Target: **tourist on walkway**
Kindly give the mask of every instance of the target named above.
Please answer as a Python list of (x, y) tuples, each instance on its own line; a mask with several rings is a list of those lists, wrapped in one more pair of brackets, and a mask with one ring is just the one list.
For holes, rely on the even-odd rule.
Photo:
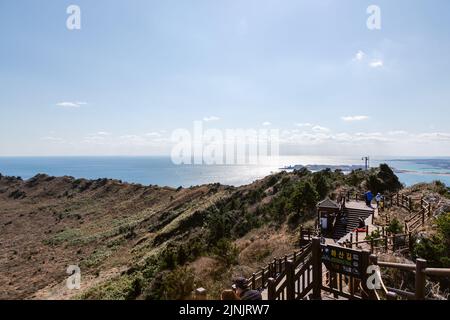
[(377, 205), (378, 210), (380, 207), (380, 202), (382, 197), (380, 193), (377, 193), (376, 197), (375, 198)]
[(366, 228), (365, 227), (365, 222), (363, 218), (361, 216), (358, 220), (358, 229)]
[(254, 301), (257, 300), (262, 300), (262, 296), (259, 290), (250, 290), (248, 286), (248, 280), (242, 277), (237, 277), (233, 282), (233, 286), (232, 286), (235, 291), (237, 296), (242, 300)]
[(373, 199), (373, 195), (371, 191), (370, 190), (366, 192), (365, 195), (366, 205), (369, 207), (371, 207), (371, 203)]

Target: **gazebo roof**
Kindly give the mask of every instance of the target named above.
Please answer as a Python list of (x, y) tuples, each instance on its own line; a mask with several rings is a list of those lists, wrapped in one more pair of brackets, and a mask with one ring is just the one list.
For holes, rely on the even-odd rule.
[(339, 209), (339, 204), (336, 202), (328, 198), (326, 198), (326, 199), (318, 203), (317, 206), (319, 208), (326, 208), (335, 209)]

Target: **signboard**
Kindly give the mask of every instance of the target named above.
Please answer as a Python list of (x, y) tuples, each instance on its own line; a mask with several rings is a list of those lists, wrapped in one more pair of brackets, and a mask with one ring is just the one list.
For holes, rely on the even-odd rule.
[(362, 263), (362, 251), (331, 245), (322, 245), (322, 261), (325, 265), (330, 271), (358, 278), (362, 277), (364, 273)]

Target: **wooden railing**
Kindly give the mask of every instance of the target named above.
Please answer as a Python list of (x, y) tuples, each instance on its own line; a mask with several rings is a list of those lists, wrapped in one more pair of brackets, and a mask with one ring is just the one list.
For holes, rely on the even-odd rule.
[(423, 259), (417, 259), (415, 264), (406, 264), (378, 261), (378, 257), (375, 255), (371, 255), (371, 264), (385, 268), (389, 268), (411, 272), (415, 273), (415, 292), (394, 288), (386, 287), (382, 284), (387, 295), (387, 299), (396, 299), (400, 297), (405, 299), (422, 300), (426, 299), (426, 280), (427, 276), (444, 277), (450, 277), (450, 268), (427, 268), (427, 261)]
[[(421, 198), (420, 203), (414, 203), (411, 197), (406, 196), (402, 194), (397, 193), (397, 194), (386, 196), (384, 199), (384, 203), (383, 208), (391, 208), (395, 206), (403, 208), (409, 211), (410, 213), (409, 217), (405, 219), (405, 233), (407, 234), (417, 231), (421, 226), (425, 225), (425, 222), (432, 216), (433, 208), (432, 204), (428, 202)], [(390, 224), (390, 216), (385, 214), (385, 224), (388, 225)], [(383, 214), (379, 212), (380, 216)], [(418, 207), (418, 210), (415, 209)]]
[(307, 244), (299, 250), (295, 251), (291, 254), (285, 256), (281, 258), (275, 259), (270, 263), (259, 271), (255, 273), (249, 278), (247, 280), (253, 290), (259, 290), (261, 291), (269, 287), (269, 279), (276, 279), (274, 280), (282, 279), (285, 275), (290, 263), (300, 264), (304, 258), (306, 252), (310, 252), (310, 244)]
[(430, 218), (431, 218), (433, 210), (433, 206), (422, 198), (420, 204), (420, 208), (418, 212), (413, 214), (408, 218), (405, 221), (405, 231), (408, 232), (413, 232), (420, 228), (421, 226), (425, 225), (425, 222)]
[(353, 234), (351, 234), (350, 241), (343, 244), (350, 248), (358, 247), (363, 246), (370, 247), (370, 253), (382, 253), (395, 252), (404, 249), (411, 249), (413, 244), (413, 238), (411, 232), (399, 234), (391, 234), (386, 231), (385, 227), (381, 227), (380, 237), (376, 238), (371, 238), (370, 240), (366, 240), (368, 235), (368, 229), (366, 229), (365, 238), (364, 240), (359, 240), (359, 233), (356, 233), (356, 241), (353, 241)]
[(283, 271), (275, 278), (270, 278), (268, 284), (268, 300), (298, 300), (303, 299), (312, 289), (313, 283), (311, 255), (312, 256), (311, 244), (305, 248), (305, 249), (295, 262), (295, 260), (288, 260)]
[(299, 231), (299, 242), (300, 246), (303, 246), (310, 243), (313, 237), (321, 235), (320, 234), (320, 229), (318, 228), (312, 229), (314, 228), (304, 228), (303, 225), (301, 225)]
[(399, 193), (395, 193), (397, 194), (393, 194), (385, 196), (384, 197), (384, 208), (390, 208), (395, 206), (404, 208), (405, 209), (409, 211), (413, 211), (413, 205), (412, 198)]

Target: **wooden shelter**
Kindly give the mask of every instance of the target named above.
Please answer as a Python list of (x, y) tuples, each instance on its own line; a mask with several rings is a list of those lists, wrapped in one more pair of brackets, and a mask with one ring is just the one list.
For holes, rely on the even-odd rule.
[(327, 198), (317, 204), (317, 209), (318, 223), (323, 233), (327, 233), (332, 231), (332, 227), (336, 218), (340, 214), (341, 208), (339, 204), (329, 198)]

